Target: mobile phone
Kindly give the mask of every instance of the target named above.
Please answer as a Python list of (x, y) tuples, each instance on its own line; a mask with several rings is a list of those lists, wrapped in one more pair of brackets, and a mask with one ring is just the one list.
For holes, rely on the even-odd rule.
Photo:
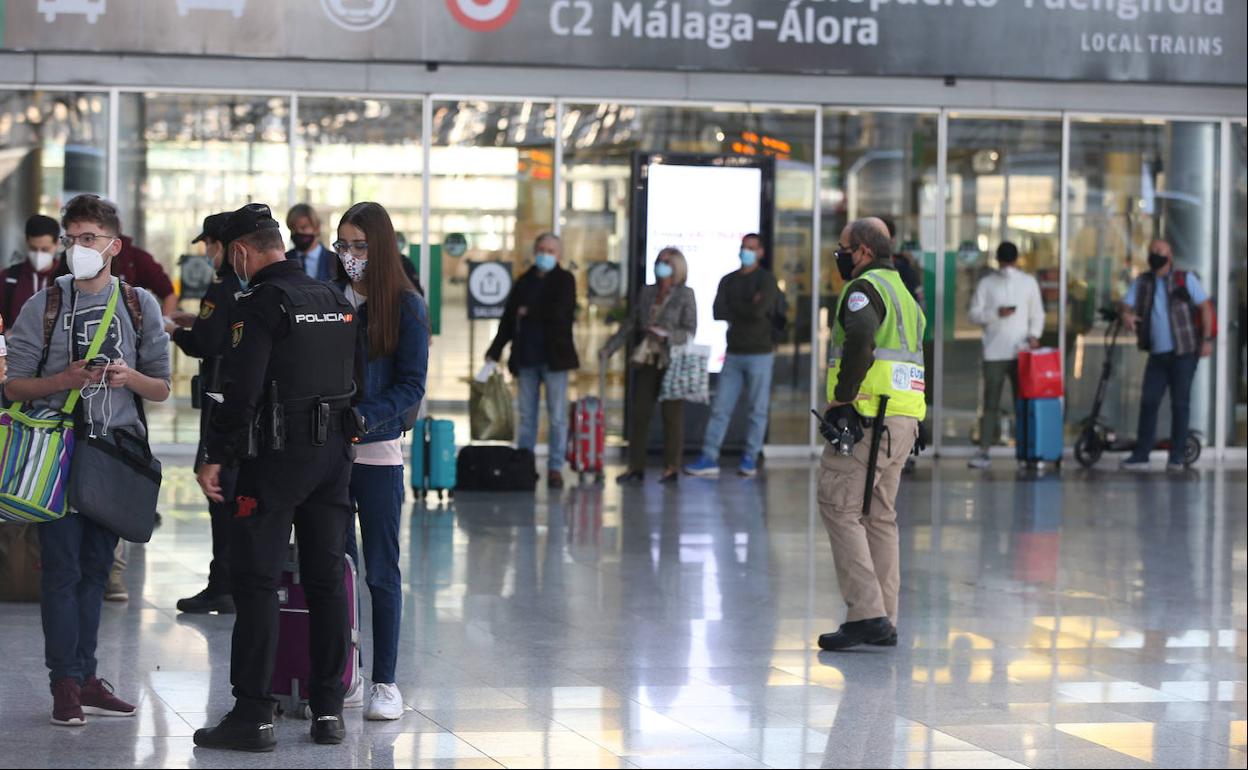
[(110, 362), (107, 356), (99, 355), (89, 361), (86, 366), (87, 369), (96, 369), (107, 366)]

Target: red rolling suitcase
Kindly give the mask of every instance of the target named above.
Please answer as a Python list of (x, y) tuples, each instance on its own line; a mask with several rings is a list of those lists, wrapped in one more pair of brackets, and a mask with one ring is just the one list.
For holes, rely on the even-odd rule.
[(592, 474), (597, 482), (602, 482), (603, 476), (605, 445), (605, 373), (600, 375), (599, 396), (585, 396), (570, 405), (569, 435), (567, 453), (567, 459), (571, 469), (579, 474), (582, 480), (587, 475)]
[[(274, 671), (271, 683), (271, 695), (278, 703), (278, 712), (304, 719), (309, 718), (308, 687), (310, 675), (309, 637), (310, 631), (307, 599), (300, 581), (297, 548), (292, 542), (278, 591), (279, 603), (279, 634)], [(344, 573), (348, 602), (351, 633), (351, 648), (343, 680), (348, 692), (362, 685), (360, 667), (359, 638), (360, 618), (356, 568), (351, 557), (346, 555)]]

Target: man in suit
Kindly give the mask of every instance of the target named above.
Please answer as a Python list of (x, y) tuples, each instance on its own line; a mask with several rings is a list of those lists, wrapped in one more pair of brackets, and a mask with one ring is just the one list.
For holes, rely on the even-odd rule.
[(330, 249), (324, 247), (319, 241), (321, 230), (321, 222), (318, 215), (312, 206), (306, 203), (299, 203), (291, 208), (286, 217), (286, 224), (291, 233), (291, 238), (294, 248), (286, 252), (286, 258), (299, 261), (308, 276), (321, 281), (331, 281), (335, 277), (337, 258)]

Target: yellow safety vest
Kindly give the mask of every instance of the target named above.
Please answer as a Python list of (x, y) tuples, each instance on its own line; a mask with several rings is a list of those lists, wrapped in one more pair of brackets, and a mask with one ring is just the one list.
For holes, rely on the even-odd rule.
[[(867, 280), (885, 301), (886, 311), (875, 337), (874, 360), (860, 386), (854, 405), (857, 412), (866, 417), (876, 417), (880, 395), (890, 396), (886, 411), (888, 416), (908, 416), (922, 421), (926, 414), (925, 392), (926, 388), (923, 342), (926, 321), (923, 313), (895, 270), (875, 269), (862, 274), (857, 280)], [(845, 331), (841, 323), (841, 307), (850, 293), (853, 283), (848, 283), (842, 293), (836, 309), (827, 379), (827, 398), (833, 401), (843, 354)]]

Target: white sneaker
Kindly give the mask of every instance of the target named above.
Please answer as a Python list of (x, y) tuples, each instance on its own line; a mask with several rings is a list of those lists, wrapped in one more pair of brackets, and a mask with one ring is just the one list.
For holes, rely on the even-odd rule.
[(364, 714), (364, 719), (372, 721), (391, 721), (400, 719), (403, 715), (404, 709), (404, 703), (397, 685), (390, 683), (374, 683), (371, 688), (368, 705)]
[(991, 461), (989, 456), (985, 453), (981, 453), (971, 458), (968, 462), (968, 467), (974, 469), (985, 470), (991, 468)]
[(344, 698), (344, 708), (363, 708), (363, 678), (358, 675), (346, 694)]

